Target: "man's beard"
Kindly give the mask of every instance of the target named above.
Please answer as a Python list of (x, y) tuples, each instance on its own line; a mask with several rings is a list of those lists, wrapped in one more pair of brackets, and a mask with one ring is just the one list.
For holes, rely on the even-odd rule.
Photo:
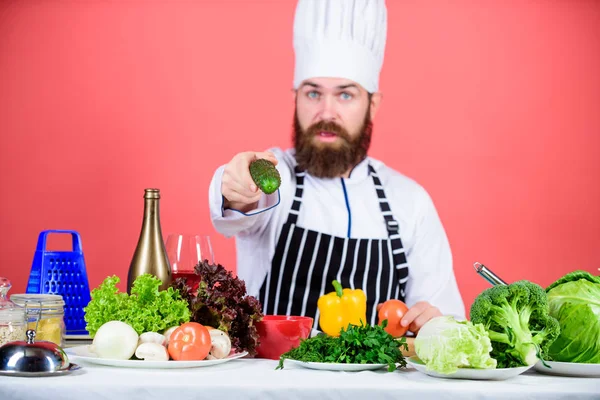
[[(323, 121), (313, 124), (305, 131), (301, 128), (296, 112), (294, 116), (294, 133), (293, 137), (296, 153), (295, 157), (299, 168), (316, 177), (323, 178), (333, 178), (342, 176), (349, 170), (365, 159), (370, 145), (373, 126), (370, 116), (370, 110), (367, 110), (363, 123), (357, 136), (353, 137), (342, 127), (332, 121)], [(317, 142), (315, 138), (321, 131), (335, 133), (338, 137), (335, 143), (330, 144)]]

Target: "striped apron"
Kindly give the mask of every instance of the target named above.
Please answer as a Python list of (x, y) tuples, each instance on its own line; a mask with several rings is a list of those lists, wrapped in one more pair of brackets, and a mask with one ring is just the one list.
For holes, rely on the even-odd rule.
[(338, 237), (303, 228), (296, 225), (301, 206), (304, 184), (305, 172), (295, 169), (296, 189), (294, 201), (277, 243), (271, 267), (260, 289), (259, 298), (265, 315), (285, 315), (308, 316), (315, 318), (313, 329), (318, 329), (319, 314), (317, 303), (320, 296), (334, 290), (331, 282), (336, 279), (346, 288), (361, 288), (367, 296), (367, 322), (374, 326), (377, 322), (376, 305), (392, 298), (404, 301), (406, 283), (408, 279), (408, 264), (400, 236), (398, 222), (394, 219), (381, 182), (374, 169), (370, 164), (368, 169), (376, 191), (380, 207), (387, 229), (388, 237), (384, 239), (362, 239)]

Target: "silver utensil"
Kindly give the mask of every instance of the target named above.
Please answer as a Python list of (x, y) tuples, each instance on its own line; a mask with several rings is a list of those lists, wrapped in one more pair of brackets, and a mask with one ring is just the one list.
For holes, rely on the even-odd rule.
[(484, 265), (478, 262), (474, 262), (474, 267), (477, 273), (481, 276), (493, 286), (502, 285), (507, 285), (507, 283), (505, 282)]
[[(0, 349), (0, 375), (19, 376), (45, 376), (66, 374), (80, 368), (77, 364), (70, 364), (67, 354), (61, 347), (54, 343), (49, 341), (41, 341), (35, 342), (36, 331), (31, 329), (26, 331), (27, 341), (15, 341), (4, 344)], [(41, 310), (36, 323), (36, 329), (41, 315)]]
[(58, 376), (65, 375), (81, 369), (82, 368), (78, 364), (70, 363), (67, 368), (54, 371), (30, 372), (12, 371), (8, 371), (0, 370), (0, 376), (6, 376), (29, 377), (35, 377)]

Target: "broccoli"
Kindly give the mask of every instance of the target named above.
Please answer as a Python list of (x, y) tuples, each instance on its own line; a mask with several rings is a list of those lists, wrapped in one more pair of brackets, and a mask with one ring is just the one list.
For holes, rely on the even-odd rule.
[(470, 318), (473, 323), (482, 323), (487, 330), (493, 347), (491, 356), (497, 360), (497, 368), (508, 368), (535, 364), (542, 355), (547, 353), (550, 346), (560, 334), (560, 327), (558, 321), (549, 315), (549, 307), (546, 293), (542, 287), (529, 281), (523, 280), (507, 285), (500, 285), (487, 289), (477, 296), (470, 310)]

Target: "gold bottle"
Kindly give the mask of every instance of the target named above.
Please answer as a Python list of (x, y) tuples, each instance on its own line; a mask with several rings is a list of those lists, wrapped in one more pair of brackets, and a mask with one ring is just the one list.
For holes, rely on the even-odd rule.
[(135, 252), (129, 268), (127, 286), (127, 291), (130, 295), (133, 283), (138, 276), (148, 273), (154, 275), (162, 281), (161, 290), (168, 288), (172, 279), (171, 269), (164, 243), (161, 229), (159, 207), (160, 193), (159, 189), (145, 189), (144, 202), (144, 217), (141, 232)]

